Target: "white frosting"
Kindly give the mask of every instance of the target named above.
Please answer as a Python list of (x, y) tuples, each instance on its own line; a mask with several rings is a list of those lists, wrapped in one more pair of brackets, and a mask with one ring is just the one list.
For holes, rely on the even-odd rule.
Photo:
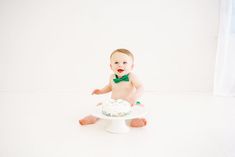
[(115, 100), (111, 99), (107, 101), (102, 104), (102, 113), (107, 116), (114, 117), (122, 117), (127, 115), (130, 114), (131, 110), (131, 106), (127, 101), (119, 99), (117, 100)]

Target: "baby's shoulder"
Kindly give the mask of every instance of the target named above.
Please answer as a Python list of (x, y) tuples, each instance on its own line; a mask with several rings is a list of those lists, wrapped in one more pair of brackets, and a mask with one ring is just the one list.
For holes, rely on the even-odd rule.
[(129, 79), (132, 80), (136, 80), (137, 79), (137, 75), (131, 72), (130, 74), (129, 72)]
[(115, 78), (115, 74), (111, 74), (109, 77), (109, 80), (113, 80), (111, 79)]
[(142, 85), (141, 81), (142, 82), (139, 78), (140, 77), (136, 77), (138, 76), (133, 73), (130, 73), (129, 75), (129, 79), (132, 83), (140, 85), (141, 83)]

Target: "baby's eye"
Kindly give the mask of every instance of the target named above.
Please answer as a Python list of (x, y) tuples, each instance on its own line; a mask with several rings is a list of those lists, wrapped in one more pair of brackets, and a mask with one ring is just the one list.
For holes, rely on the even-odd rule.
[(127, 64), (128, 63), (124, 61), (123, 64)]
[(113, 63), (116, 64), (118, 64), (118, 62)]

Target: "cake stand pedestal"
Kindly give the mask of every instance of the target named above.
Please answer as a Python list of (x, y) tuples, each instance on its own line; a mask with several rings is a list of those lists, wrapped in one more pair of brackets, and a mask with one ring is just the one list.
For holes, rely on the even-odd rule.
[(130, 129), (129, 128), (126, 124), (126, 121), (123, 119), (115, 120), (117, 119), (113, 119), (111, 120), (110, 118), (109, 122), (108, 127), (107, 125), (106, 131), (113, 133), (125, 133), (129, 132)]
[(125, 133), (129, 132), (130, 128), (129, 127), (126, 123), (126, 120), (130, 119), (139, 118), (140, 118), (146, 115), (146, 111), (145, 107), (135, 105), (137, 106), (133, 106), (130, 114), (122, 117), (110, 117), (103, 114), (102, 113), (102, 106), (97, 106), (92, 114), (93, 115), (99, 118), (103, 119), (108, 120), (108, 124), (105, 130), (112, 133)]

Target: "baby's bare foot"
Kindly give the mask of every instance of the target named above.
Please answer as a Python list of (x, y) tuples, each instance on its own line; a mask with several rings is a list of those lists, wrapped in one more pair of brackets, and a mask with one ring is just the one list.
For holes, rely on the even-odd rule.
[(97, 117), (90, 115), (83, 118), (84, 119), (79, 120), (79, 123), (82, 125), (86, 125), (93, 124), (99, 119)]
[(133, 127), (142, 127), (146, 126), (147, 122), (146, 119), (142, 118), (135, 118), (137, 119), (132, 119), (130, 123), (130, 126)]

